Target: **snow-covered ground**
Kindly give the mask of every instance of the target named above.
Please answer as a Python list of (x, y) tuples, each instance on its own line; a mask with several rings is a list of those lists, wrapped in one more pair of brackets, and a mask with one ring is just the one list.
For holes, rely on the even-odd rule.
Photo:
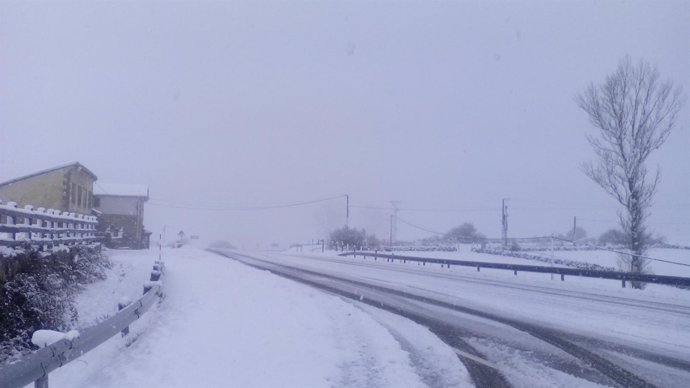
[[(227, 386), (250, 387), (379, 387), (472, 386), (468, 373), (451, 349), (423, 327), (403, 318), (346, 300), (238, 263), (232, 260), (193, 248), (164, 250), (166, 273), (164, 281), (165, 299), (131, 326), (131, 334), (123, 339), (117, 335), (91, 352), (49, 374), (52, 387), (216, 387)], [(110, 251), (114, 265), (108, 280), (94, 284), (79, 297), (80, 324), (87, 324), (115, 311), (117, 302), (124, 297), (133, 299), (139, 296), (158, 252), (152, 251)]]
[[(460, 244), (457, 252), (442, 252), (438, 251), (418, 252), (402, 251), (393, 253), (402, 256), (413, 256), (444, 259), (513, 264), (536, 265), (550, 265), (545, 262), (514, 257), (483, 253), (473, 252), (470, 244)], [(686, 265), (680, 265), (659, 261), (649, 260), (648, 270), (653, 274), (675, 276), (690, 277), (690, 250), (684, 249), (660, 248), (653, 248), (646, 254), (652, 258), (681, 263)], [(531, 255), (540, 256), (546, 259), (558, 260), (557, 259), (600, 265), (604, 267), (619, 268), (617, 262), (619, 257), (618, 253), (604, 250), (556, 251), (552, 252), (548, 251), (527, 251), (521, 252)], [(565, 267), (565, 265), (553, 264), (558, 267)]]
[[(675, 276), (690, 277), (690, 250), (684, 249), (658, 248), (651, 248), (646, 254), (651, 258), (658, 259), (680, 263), (686, 265), (673, 264), (660, 261), (649, 260), (648, 270), (652, 273), (660, 275), (668, 275)], [(554, 252), (554, 257), (568, 260), (584, 262), (610, 267), (618, 268), (617, 262), (619, 257), (619, 253), (603, 250), (594, 250), (590, 251), (558, 251)], [(528, 252), (528, 253), (550, 258), (550, 252), (539, 251), (541, 252)]]
[[(257, 387), (413, 387), (434, 386), (457, 387), (473, 385), (467, 371), (452, 349), (427, 329), (407, 319), (258, 270), (199, 248), (164, 249), (166, 267), (164, 300), (132, 325), (130, 336), (115, 336), (89, 353), (49, 374), (52, 387), (159, 387), (205, 387), (228, 386)], [(521, 273), (517, 276), (508, 271), (459, 267), (447, 268), (338, 257), (336, 252), (287, 254), (265, 253), (254, 254), (271, 261), (388, 286), (568, 332), (682, 358), (690, 354), (688, 290), (650, 284), (645, 290), (622, 289), (619, 282), (598, 279), (567, 277), (565, 282), (545, 274)], [(119, 300), (139, 298), (158, 251), (108, 251), (114, 264), (107, 279), (89, 286), (77, 299), (80, 325), (86, 326), (115, 311)], [(533, 384), (532, 372), (557, 373), (549, 368), (529, 364), (529, 357), (496, 347), (479, 337), (467, 339), (493, 363), (500, 364), (511, 381)], [(474, 253), (468, 250), (457, 252), (424, 252), (421, 256), (534, 264), (528, 260)], [(582, 381), (566, 374), (543, 380), (578, 386)], [(492, 331), (491, 326), (461, 315), (457, 317), (471, 328)], [(628, 367), (638, 368), (639, 360)]]
[[(458, 244), (458, 251), (453, 252), (433, 251), (423, 252), (395, 251), (394, 254), (402, 256), (413, 256), (444, 259), (456, 260), (512, 264), (529, 265), (549, 265), (542, 262), (509, 256), (496, 255), (484, 253), (475, 252), (471, 250), (472, 245), (468, 244)], [(567, 267), (564, 265), (553, 264), (557, 267)]]
[[(664, 363), (663, 359), (688, 360), (690, 355), (690, 303), (687, 290), (671, 287), (651, 284), (644, 290), (625, 288), (617, 281), (569, 276), (563, 281), (557, 276), (535, 273), (520, 273), (516, 276), (510, 271), (483, 269), (479, 272), (474, 268), (456, 266), (451, 268), (410, 262), (406, 263), (338, 256), (335, 252), (317, 253), (293, 253), (257, 252), (248, 255), (266, 262), (323, 274), (333, 278), (344, 279), (420, 296), (423, 300), (439, 300), (453, 306), (460, 306), (517, 322), (558, 331), (564, 337), (579, 342), (630, 370), (638, 372), (659, 386), (686, 386), (690, 376), (687, 369), (680, 371)], [(517, 350), (512, 346), (504, 346), (501, 342), (512, 343), (525, 334), (521, 331), (512, 332), (504, 326), (472, 315), (451, 313), (446, 319), (456, 323), (467, 332), (476, 333), (466, 339), (478, 349), (507, 376), (512, 384), (528, 387), (541, 386), (587, 386), (586, 382), (547, 367), (552, 356), (535, 362), (532, 350)], [(526, 336), (523, 345), (539, 351), (540, 341)], [(449, 314), (447, 308), (434, 309), (433, 314), (439, 318)], [(658, 357), (661, 361), (657, 363), (647, 361), (644, 357)], [(429, 309), (429, 305), (420, 301), (417, 309)], [(502, 338), (498, 344), (484, 338)], [(645, 355), (641, 357), (627, 357), (628, 353)], [(364, 292), (355, 286), (356, 292)]]
[[(501, 315), (588, 336), (610, 337), (625, 342), (637, 342), (641, 348), (655, 347), (686, 356), (690, 355), (690, 324), (687, 319), (690, 309), (690, 301), (687, 290), (669, 286), (649, 284), (644, 291), (621, 287), (620, 282), (612, 280), (566, 276), (563, 282), (558, 277), (539, 273), (519, 273), (517, 277), (510, 271), (483, 269), (478, 273), (474, 268), (462, 267), (443, 268), (438, 265), (421, 266), (415, 262), (407, 264), (339, 257), (335, 252), (322, 253), (262, 254), (265, 259), (313, 270), (324, 271), (352, 278), (364, 279), (418, 292), (422, 289), (432, 295), (447, 297), (449, 301), (485, 311), (492, 311)], [(662, 311), (666, 306), (673, 311), (668, 313)]]

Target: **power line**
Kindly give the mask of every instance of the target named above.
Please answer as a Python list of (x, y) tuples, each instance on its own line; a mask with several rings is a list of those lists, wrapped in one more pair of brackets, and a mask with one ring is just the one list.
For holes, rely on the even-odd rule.
[[(587, 244), (584, 246), (592, 247), (596, 249), (603, 250), (626, 255), (662, 262), (684, 266), (690, 267), (690, 264), (661, 259), (651, 257), (630, 252), (622, 251), (597, 245), (591, 244)], [(560, 241), (569, 242), (573, 242), (570, 240), (564, 239), (556, 236), (552, 236), (552, 238)]]
[[(690, 222), (660, 222), (648, 221), (644, 223), (655, 225), (690, 225)], [(605, 220), (595, 219), (583, 218), (579, 218), (580, 220), (590, 222), (598, 223), (615, 224), (619, 224), (620, 222), (621, 221)]]
[(283, 204), (263, 205), (241, 206), (208, 206), (191, 204), (187, 203), (155, 198), (150, 198), (151, 205), (161, 207), (196, 210), (227, 211), (242, 211), (265, 210), (295, 207), (328, 201), (345, 197), (347, 195), (340, 195), (329, 197)]
[(409, 222), (403, 219), (398, 216), (397, 219), (403, 223), (414, 228), (430, 233), (440, 235), (445, 235), (445, 233), (443, 233), (426, 228)]
[[(486, 211), (497, 212), (501, 209), (493, 207), (480, 208), (482, 207), (472, 208), (410, 208), (398, 207), (397, 209), (398, 211), (419, 212), (474, 212), (472, 211), (482, 212)], [(381, 210), (393, 211), (396, 209), (392, 207), (380, 206), (358, 205), (351, 205), (352, 208), (364, 209)]]

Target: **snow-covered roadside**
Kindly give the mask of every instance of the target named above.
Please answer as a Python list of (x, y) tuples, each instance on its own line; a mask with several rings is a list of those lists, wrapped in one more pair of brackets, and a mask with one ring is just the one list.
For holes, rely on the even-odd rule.
[(616, 281), (571, 276), (562, 281), (557, 277), (552, 281), (547, 274), (521, 273), (517, 276), (508, 271), (482, 269), (479, 273), (474, 268), (461, 267), (443, 268), (439, 266), (407, 264), (338, 257), (332, 251), (330, 255), (258, 253), (260, 258), (295, 267), (378, 284), (416, 293), (428, 293), (433, 297), (481, 311), (491, 312), (497, 315), (588, 337), (628, 344), (642, 349), (653, 350), (686, 359), (689, 352), (687, 311), (690, 307), (687, 291), (674, 287), (650, 284), (645, 290), (622, 288), (620, 282)]
[[(683, 249), (663, 248), (651, 248), (647, 253), (648, 257), (684, 264), (682, 265), (659, 261), (649, 260), (648, 272), (659, 275), (664, 275), (690, 277), (690, 250)], [(555, 252), (555, 257), (568, 260), (584, 262), (618, 268), (618, 264), (619, 254), (610, 251), (600, 250), (594, 250), (592, 251), (559, 251)], [(528, 252), (528, 253), (542, 256), (549, 257), (549, 252)]]
[[(516, 257), (476, 252), (472, 251), (470, 245), (460, 245), (460, 250), (454, 252), (432, 251), (419, 252), (407, 251), (395, 251), (394, 254), (400, 256), (412, 256), (453, 260), (484, 262), (512, 264), (563, 267), (569, 267), (567, 265), (544, 262)], [(690, 250), (667, 248), (654, 248), (649, 250), (648, 255), (653, 258), (681, 263), (683, 265), (650, 260), (648, 270), (651, 274), (690, 277)], [(618, 253), (604, 250), (586, 250), (574, 251), (524, 251), (523, 253), (542, 257), (547, 260), (560, 260), (593, 264), (611, 268), (618, 268)], [(304, 254), (315, 256), (336, 257), (340, 252), (330, 251), (322, 252), (318, 250), (301, 252), (293, 248), (283, 253)], [(388, 254), (391, 252), (382, 252)]]
[(104, 250), (112, 264), (112, 268), (108, 271), (108, 277), (104, 280), (88, 286), (85, 290), (78, 294), (75, 300), (76, 307), (79, 314), (78, 323), (80, 327), (91, 325), (107, 315), (111, 315), (117, 312), (117, 304), (123, 300), (136, 300), (142, 296), (144, 282), (148, 281), (153, 264), (157, 257), (150, 251)]
[[(340, 298), (246, 266), (220, 256), (191, 248), (166, 250), (163, 257), (166, 262), (165, 301), (132, 325), (132, 336), (139, 338), (127, 348), (127, 341), (117, 336), (79, 359), (51, 373), (51, 387), (76, 387), (86, 386), (113, 387), (131, 386), (144, 387), (208, 387), (231, 386), (254, 387), (364, 387), (419, 387), (428, 385), (430, 376), (446, 374), (450, 386), (471, 386), (470, 379), (461, 363), (443, 343), (422, 327), (405, 320), (374, 314)], [(157, 254), (147, 251), (118, 252), (112, 256), (115, 266), (110, 279), (94, 285), (81, 296), (79, 302), (83, 323), (104, 314), (94, 307), (100, 305), (112, 309), (131, 282), (131, 296), (136, 297), (141, 291), (141, 279), (135, 273), (147, 274)], [(421, 348), (439, 360), (430, 365), (419, 362)], [(421, 338), (410, 343), (409, 338)]]
[[(471, 244), (460, 244), (456, 252), (432, 251), (415, 252), (411, 251), (394, 251), (394, 255), (405, 256), (414, 256), (430, 258), (512, 264), (550, 266), (548, 262), (537, 261), (516, 257), (477, 252), (471, 251)], [(650, 257), (684, 264), (682, 265), (659, 261), (649, 260), (649, 272), (654, 274), (675, 276), (690, 277), (690, 250), (684, 249), (662, 248), (653, 248), (646, 254)], [(593, 264), (611, 268), (618, 268), (618, 253), (604, 250), (590, 250), (556, 251), (552, 252), (548, 251), (523, 251), (522, 253), (538, 256), (556, 261), (560, 260)], [(320, 249), (313, 250), (306, 247), (302, 253), (294, 248), (290, 249), (285, 253), (307, 254), (311, 255), (332, 257), (340, 252), (328, 251), (322, 254)], [(552, 264), (556, 267), (569, 267), (562, 264)]]

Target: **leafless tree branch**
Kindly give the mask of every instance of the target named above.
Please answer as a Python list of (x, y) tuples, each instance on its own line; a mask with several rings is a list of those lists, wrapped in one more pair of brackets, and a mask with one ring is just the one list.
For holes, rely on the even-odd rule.
[[(591, 125), (598, 129), (597, 135), (587, 135), (587, 139), (596, 156), (596, 160), (582, 165), (580, 170), (617, 200), (625, 208), (625, 214), (619, 214), (620, 222), (629, 239), (629, 249), (633, 254), (643, 255), (647, 247), (647, 236), (644, 222), (648, 215), (654, 193), (662, 176), (658, 168), (650, 179), (645, 163), (649, 155), (665, 143), (675, 125), (678, 114), (683, 104), (682, 90), (669, 81), (661, 82), (657, 68), (644, 60), (635, 63), (627, 56), (619, 64), (616, 70), (600, 85), (591, 84), (576, 99), (578, 106), (587, 113)], [(641, 257), (631, 256), (631, 271), (641, 272), (647, 264)]]

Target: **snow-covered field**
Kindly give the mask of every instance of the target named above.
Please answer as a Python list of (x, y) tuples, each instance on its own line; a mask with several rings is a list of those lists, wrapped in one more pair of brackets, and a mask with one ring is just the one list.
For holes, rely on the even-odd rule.
[[(648, 270), (652, 273), (660, 275), (668, 275), (675, 276), (690, 277), (690, 250), (684, 249), (658, 248), (652, 248), (646, 254), (651, 258), (681, 263), (686, 265), (680, 265), (659, 261), (649, 260)], [(556, 251), (553, 255), (557, 258), (590, 263), (611, 267), (618, 268), (617, 262), (619, 257), (618, 253), (602, 250), (595, 250), (593, 251)], [(528, 252), (549, 258), (550, 252)]]
[[(406, 319), (369, 307), (365, 307), (270, 274), (250, 268), (226, 258), (192, 248), (164, 250), (166, 273), (164, 282), (165, 300), (132, 325), (130, 336), (123, 338), (116, 336), (87, 354), (50, 374), (50, 384), (54, 387), (213, 387), (229, 386), (248, 387), (374, 387), (471, 386), (469, 375), (452, 350), (426, 329)], [(86, 324), (115, 311), (117, 302), (123, 297), (137, 298), (158, 253), (153, 251), (110, 251), (114, 266), (107, 281), (94, 284), (79, 297), (80, 323)]]
[[(629, 349), (633, 353), (660, 355), (678, 360), (687, 360), (690, 353), (689, 321), (690, 309), (688, 291), (674, 287), (650, 284), (643, 291), (624, 287), (617, 281), (569, 276), (563, 281), (547, 274), (533, 273), (520, 273), (516, 276), (510, 271), (483, 269), (479, 273), (473, 268), (456, 266), (451, 268), (410, 262), (406, 263), (338, 256), (335, 252), (315, 253), (281, 253), (265, 252), (249, 254), (264, 261), (315, 272), (342, 279), (346, 279), (413, 294), (528, 324), (557, 330), (567, 337), (581, 338), (607, 357), (623, 364), (628, 370), (639, 371), (660, 386), (673, 386), (690, 381), (690, 375), (664, 365), (650, 363), (641, 358), (627, 358), (607, 349)], [(475, 338), (467, 339), (476, 347), (482, 351), (490, 362), (501, 366), (501, 371), (517, 386), (588, 386), (584, 381), (571, 381), (573, 376), (556, 374), (542, 363), (533, 361), (530, 351), (517, 352), (509, 346), (485, 344), (482, 338), (500, 337), (508, 343), (515, 341), (519, 333), (508, 335), (506, 327), (495, 327), (494, 321), (488, 321), (461, 314), (447, 318), (469, 331), (477, 333)], [(447, 310), (441, 309), (433, 313), (439, 317), (449, 314)], [(529, 346), (539, 346), (533, 338), (525, 338)], [(418, 309), (429, 309), (428, 305), (420, 302)]]
[[(513, 318), (588, 336), (605, 337), (626, 343), (635, 343), (642, 348), (654, 348), (686, 357), (690, 354), (690, 340), (687, 313), (690, 309), (688, 291), (669, 286), (649, 284), (645, 290), (622, 288), (620, 282), (611, 280), (566, 276), (564, 281), (560, 281), (559, 277), (536, 273), (519, 273), (517, 277), (510, 271), (483, 269), (479, 272), (472, 268), (463, 267), (443, 268), (437, 265), (420, 266), (414, 263), (406, 264), (338, 257), (335, 252), (313, 254), (263, 255), (271, 260), (293, 264), (301, 267), (380, 282), (387, 285), (396, 284), (402, 289), (417, 290), (428, 290), (430, 294), (447, 296), (450, 301)], [(654, 307), (672, 306), (685, 311), (684, 315), (661, 314)], [(369, 269), (361, 269), (364, 264)], [(639, 305), (642, 309), (632, 308)]]
[[(549, 265), (542, 262), (521, 258), (483, 253), (473, 252), (471, 249), (473, 245), (467, 244), (458, 244), (458, 251), (454, 252), (433, 251), (423, 252), (395, 251), (394, 254), (402, 256), (413, 256), (444, 259), (456, 260), (512, 264), (529, 265)], [(563, 265), (553, 264), (557, 267), (566, 267)]]
[[(394, 253), (401, 256), (414, 256), (445, 259), (513, 264), (536, 265), (550, 265), (544, 262), (514, 257), (475, 252), (471, 251), (471, 244), (461, 244), (457, 252), (415, 252), (403, 251)], [(690, 249), (653, 248), (646, 254), (652, 258), (676, 262), (686, 265), (680, 265), (659, 261), (649, 260), (648, 270), (653, 274), (675, 276), (690, 277)], [(546, 259), (560, 259), (592, 264), (597, 264), (604, 267), (618, 268), (618, 253), (604, 250), (583, 250), (581, 251), (537, 251), (525, 251), (526, 254), (540, 256)], [(553, 264), (558, 267), (565, 267), (565, 265)]]

